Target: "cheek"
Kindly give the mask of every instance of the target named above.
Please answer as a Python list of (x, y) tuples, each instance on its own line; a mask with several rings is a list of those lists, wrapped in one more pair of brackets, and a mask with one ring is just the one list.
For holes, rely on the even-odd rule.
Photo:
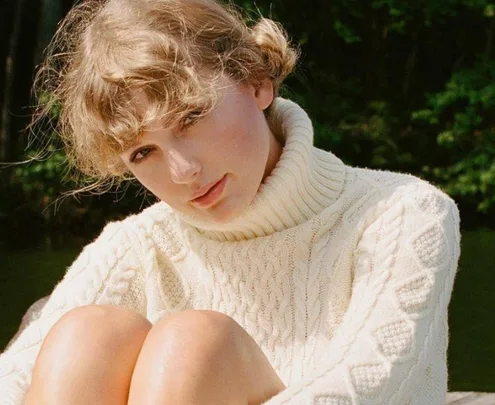
[(261, 138), (255, 128), (247, 122), (244, 124), (240, 123), (231, 126), (224, 136), (224, 142), (223, 149), (228, 158), (233, 159), (240, 159), (241, 161), (245, 159), (251, 160), (254, 156), (258, 156), (263, 150), (264, 146)]
[(201, 138), (196, 138), (196, 141), (200, 140), (200, 142), (194, 146), (203, 165), (203, 169), (208, 171), (212, 165), (214, 166), (223, 165), (221, 163), (234, 162), (242, 156), (243, 150), (247, 145), (247, 136), (244, 135), (241, 129), (235, 125), (223, 125), (208, 130), (203, 133)]
[(160, 198), (170, 189), (170, 182), (168, 178), (165, 174), (159, 164), (153, 163), (149, 163), (145, 167), (139, 168), (133, 171), (136, 178), (144, 187), (154, 194)]
[(269, 144), (261, 132), (254, 126), (246, 125), (239, 133), (235, 147), (238, 152), (238, 158), (246, 164), (250, 166), (255, 165), (262, 165), (262, 162), (268, 153)]

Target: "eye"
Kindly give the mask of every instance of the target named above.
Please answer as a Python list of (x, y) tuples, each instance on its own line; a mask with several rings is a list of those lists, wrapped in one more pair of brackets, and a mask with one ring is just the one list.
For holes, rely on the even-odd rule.
[(180, 124), (182, 130), (183, 130), (193, 125), (201, 118), (202, 110), (198, 109), (191, 112), (181, 119)]
[(153, 148), (149, 147), (144, 147), (140, 149), (139, 149), (132, 153), (131, 157), (129, 159), (131, 163), (138, 163), (143, 160), (152, 152)]

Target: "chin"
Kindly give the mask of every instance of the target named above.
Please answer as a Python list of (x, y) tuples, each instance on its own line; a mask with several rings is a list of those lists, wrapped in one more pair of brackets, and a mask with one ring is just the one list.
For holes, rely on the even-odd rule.
[(216, 222), (223, 224), (225, 224), (231, 221), (232, 221), (238, 217), (243, 213), (241, 212), (229, 212), (227, 213), (223, 213), (219, 215), (215, 215), (214, 217)]
[(235, 207), (231, 207), (225, 206), (224, 207), (220, 206), (218, 208), (212, 215), (213, 215), (215, 221), (222, 224), (225, 224), (234, 220), (242, 215), (245, 211), (248, 208), (249, 204), (242, 204), (241, 209), (238, 204), (235, 204)]

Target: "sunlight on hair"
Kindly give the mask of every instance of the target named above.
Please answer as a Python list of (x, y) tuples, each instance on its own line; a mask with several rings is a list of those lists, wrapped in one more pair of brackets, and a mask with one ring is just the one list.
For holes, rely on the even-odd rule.
[[(294, 69), (299, 52), (289, 44), (286, 33), (280, 25), (262, 17), (253, 27), (248, 26), (249, 19), (234, 5), (223, 5), (213, 0), (118, 0), (101, 1), (89, 0), (73, 8), (62, 23), (47, 51), (45, 62), (37, 73), (35, 87), (39, 103), (35, 117), (29, 128), (33, 138), (48, 145), (55, 136), (63, 141), (68, 161), (82, 184), (80, 191), (106, 192), (109, 186), (129, 179), (130, 175), (118, 155), (137, 142), (140, 135), (152, 121), (159, 119), (166, 127), (199, 108), (205, 116), (216, 105), (218, 84), (223, 77), (256, 85), (268, 78), (272, 81), (276, 96), (284, 78)], [(144, 92), (148, 107), (146, 111), (140, 111), (136, 104), (135, 90)]]

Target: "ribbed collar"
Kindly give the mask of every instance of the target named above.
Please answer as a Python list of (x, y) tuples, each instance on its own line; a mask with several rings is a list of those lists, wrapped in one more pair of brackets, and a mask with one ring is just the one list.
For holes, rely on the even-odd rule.
[(294, 102), (277, 97), (272, 111), (275, 121), (281, 123), (281, 136), (286, 139), (281, 156), (273, 171), (266, 177), (253, 201), (242, 215), (227, 223), (222, 224), (203, 218), (176, 212), (180, 219), (208, 238), (221, 241), (239, 241), (272, 234), (301, 224), (328, 208), (339, 196), (342, 190), (345, 178), (345, 167), (342, 161), (330, 152), (326, 152), (313, 146), (314, 133), (311, 121), (305, 111)]

